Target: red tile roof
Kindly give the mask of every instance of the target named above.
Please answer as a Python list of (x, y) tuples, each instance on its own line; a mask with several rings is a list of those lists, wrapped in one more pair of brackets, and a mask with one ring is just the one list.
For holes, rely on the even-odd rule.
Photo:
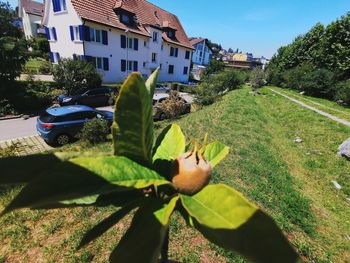
[(207, 40), (203, 38), (190, 38), (190, 42), (192, 46), (193, 46), (201, 42)]
[(42, 17), (44, 13), (44, 4), (42, 3), (37, 2), (28, 0), (21, 0), (21, 5), (24, 9), (26, 13), (31, 14)]
[[(79, 16), (86, 20), (104, 24), (106, 25), (124, 30), (128, 29), (132, 32), (150, 37), (150, 33), (146, 30), (147, 26), (166, 27), (175, 29), (175, 38), (171, 39), (163, 32), (163, 39), (167, 42), (183, 46), (192, 49), (192, 46), (177, 16), (166, 11), (144, 0), (99, 0), (101, 1), (93, 0), (72, 0), (72, 3)], [(119, 18), (114, 11), (119, 8), (135, 14), (139, 23), (132, 27), (124, 24), (119, 21)]]

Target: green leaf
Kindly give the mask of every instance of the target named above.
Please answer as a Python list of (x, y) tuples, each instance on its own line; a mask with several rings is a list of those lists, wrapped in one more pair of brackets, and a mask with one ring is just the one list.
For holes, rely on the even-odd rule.
[(146, 262), (149, 263), (158, 262), (160, 252), (168, 227), (169, 219), (176, 206), (179, 197), (175, 197), (167, 204), (162, 204), (159, 200), (152, 199), (137, 211), (134, 217), (130, 227), (110, 256), (110, 262), (125, 262), (142, 263)]
[(181, 130), (180, 126), (176, 124), (172, 124), (169, 129), (169, 127), (165, 128), (166, 133), (161, 133), (159, 137), (162, 138), (161, 142), (157, 148), (153, 157), (153, 161), (158, 160), (156, 159), (167, 160), (174, 160), (181, 154), (185, 152), (185, 150), (186, 142), (185, 137)]
[(225, 146), (225, 145), (219, 142), (214, 142), (212, 143), (211, 143), (206, 146), (204, 156), (206, 160), (210, 163), (212, 167), (214, 167), (220, 162), (228, 155), (229, 151), (229, 147)]
[(48, 171), (42, 173), (23, 188), (19, 194), (3, 212), (8, 212), (14, 209), (26, 207), (39, 207), (46, 204), (56, 203), (60, 201), (83, 198), (98, 194), (103, 194), (118, 191), (128, 191), (132, 188), (145, 188), (154, 185), (159, 185), (170, 184), (165, 179), (155, 172), (132, 161), (124, 157), (111, 156), (107, 157), (88, 158), (90, 157), (77, 158), (57, 164)]
[(117, 100), (114, 117), (114, 122), (112, 127), (113, 131), (114, 151), (116, 156), (123, 156), (142, 164), (152, 164), (153, 131), (152, 100), (145, 86), (143, 79), (139, 73), (132, 73), (125, 82), (122, 87)]
[(92, 195), (84, 197), (78, 199), (74, 199), (68, 200), (60, 201), (61, 204), (68, 205), (89, 205), (94, 204), (97, 200), (99, 196), (97, 193), (96, 195)]
[(31, 155), (19, 157), (10, 157), (0, 158), (0, 165), (1, 169), (0, 180), (0, 184), (8, 184), (27, 183), (44, 172), (51, 172), (54, 166), (61, 163), (66, 160), (76, 157), (87, 156), (97, 156), (96, 153), (92, 153), (86, 152), (87, 153), (72, 152), (68, 153), (64, 152), (58, 152), (53, 154), (41, 154)]
[(139, 201), (134, 201), (126, 205), (117, 211), (113, 213), (108, 217), (103, 220), (87, 232), (84, 236), (79, 245), (79, 248), (84, 247), (82, 246), (86, 245), (100, 236), (117, 223), (135, 208), (140, 205), (140, 199), (137, 200)]
[(254, 262), (296, 262), (298, 256), (273, 220), (243, 197), (240, 193), (225, 185), (210, 185), (197, 194), (191, 197), (185, 196), (181, 196), (183, 206), (188, 213), (194, 226), (207, 238), (212, 242), (224, 248), (240, 253), (241, 255)]
[(146, 87), (149, 93), (151, 98), (153, 98), (158, 78), (160, 72), (160, 68), (158, 67), (151, 75), (147, 80), (145, 84)]

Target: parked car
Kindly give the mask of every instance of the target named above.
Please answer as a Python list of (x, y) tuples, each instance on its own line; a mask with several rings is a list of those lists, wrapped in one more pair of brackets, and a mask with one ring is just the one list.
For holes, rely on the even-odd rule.
[(156, 84), (155, 93), (170, 93), (171, 89), (171, 88), (168, 87), (161, 84)]
[[(162, 110), (162, 108), (160, 104), (169, 98), (170, 95), (165, 93), (160, 93), (162, 94), (155, 94), (153, 98), (153, 119), (156, 120), (163, 120), (167, 118), (167, 117), (166, 113)], [(189, 103), (186, 99), (181, 97), (180, 99), (184, 101), (185, 106), (183, 110), (184, 111), (179, 114), (181, 115), (185, 114), (190, 113), (191, 109), (191, 103)]]
[(95, 118), (107, 120), (111, 126), (112, 125), (113, 119), (113, 113), (108, 111), (101, 111), (87, 106), (81, 105), (74, 105), (70, 106), (66, 106), (53, 108), (48, 109), (37, 118), (37, 123), (36, 127), (39, 134), (48, 144), (62, 146), (71, 142), (81, 130), (86, 122), (88, 122)]
[(61, 106), (74, 105), (76, 105), (99, 106), (113, 105), (117, 94), (117, 90), (113, 88), (103, 87), (105, 88), (97, 88), (88, 90), (80, 94), (74, 95), (68, 96), (70, 95), (61, 95), (58, 97), (58, 101)]

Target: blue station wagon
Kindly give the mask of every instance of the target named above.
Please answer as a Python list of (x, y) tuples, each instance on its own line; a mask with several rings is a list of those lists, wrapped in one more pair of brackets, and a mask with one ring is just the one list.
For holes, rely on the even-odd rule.
[(87, 106), (79, 105), (75, 105), (73, 106), (66, 106), (54, 108), (49, 108), (42, 114), (38, 117), (37, 122), (37, 130), (40, 135), (48, 144), (62, 146), (72, 141), (81, 130), (86, 122), (88, 122), (95, 118), (100, 119), (104, 119), (108, 121), (111, 126), (113, 119), (113, 113), (108, 111), (101, 111)]

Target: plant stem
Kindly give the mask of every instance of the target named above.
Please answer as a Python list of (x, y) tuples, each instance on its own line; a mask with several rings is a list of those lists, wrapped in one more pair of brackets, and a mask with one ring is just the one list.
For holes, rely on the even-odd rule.
[(163, 263), (167, 263), (168, 262), (168, 258), (169, 242), (169, 228), (168, 228), (165, 236), (164, 239), (161, 251), (161, 261), (159, 262)]

